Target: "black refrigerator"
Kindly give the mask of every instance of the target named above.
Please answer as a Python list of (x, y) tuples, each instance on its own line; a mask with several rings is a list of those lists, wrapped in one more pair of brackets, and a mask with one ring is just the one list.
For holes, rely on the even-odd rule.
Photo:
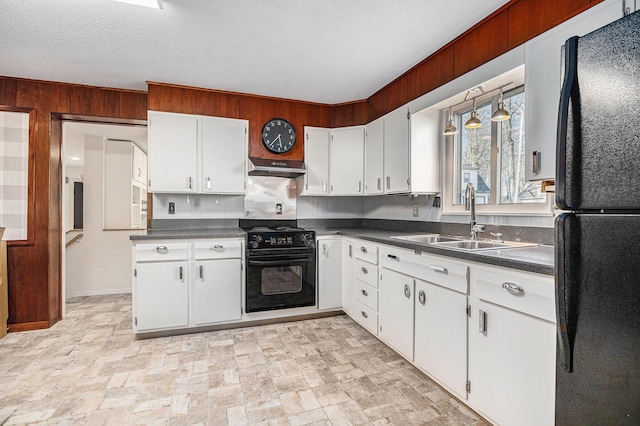
[(564, 48), (564, 75), (558, 119), (556, 201), (559, 208), (568, 212), (558, 216), (555, 223), (556, 253), (556, 298), (558, 333), (556, 377), (556, 425), (640, 425), (640, 12), (636, 12), (582, 37), (568, 39)]

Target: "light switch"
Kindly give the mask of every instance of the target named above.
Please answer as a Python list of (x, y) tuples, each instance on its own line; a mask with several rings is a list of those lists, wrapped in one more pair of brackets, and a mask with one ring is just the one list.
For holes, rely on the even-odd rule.
[(168, 213), (169, 214), (175, 214), (175, 202), (169, 202)]

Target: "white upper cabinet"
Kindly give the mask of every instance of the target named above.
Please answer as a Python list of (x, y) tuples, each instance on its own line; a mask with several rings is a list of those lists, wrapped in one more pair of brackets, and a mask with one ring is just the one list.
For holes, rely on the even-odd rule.
[(555, 180), (555, 157), (557, 121), (562, 75), (561, 50), (566, 40), (573, 36), (581, 36), (622, 17), (623, 11), (621, 0), (614, 0), (601, 3), (575, 17), (531, 40), (525, 44), (526, 132), (526, 180)]
[(244, 194), (246, 179), (247, 137), (247, 130), (248, 124), (246, 120), (231, 119), (225, 118), (202, 116), (201, 121), (201, 156), (202, 166), (201, 186), (202, 192), (221, 194), (227, 193), (232, 194)]
[(364, 192), (363, 177), (364, 163), (364, 135), (365, 131), (363, 126), (357, 126), (334, 129), (331, 130), (330, 153), (330, 194), (335, 195), (362, 195)]
[(148, 126), (149, 192), (181, 193), (196, 193), (197, 156), (198, 148), (198, 131), (199, 121), (198, 116), (182, 114), (148, 111)]
[(384, 166), (384, 120), (381, 118), (366, 125), (365, 130), (365, 145), (364, 186), (364, 193), (368, 195), (383, 194)]
[(243, 120), (172, 113), (148, 111), (149, 169), (149, 191), (163, 193), (211, 193), (244, 194), (246, 176), (246, 158), (248, 139), (248, 121)]
[(404, 193), (409, 192), (410, 188), (409, 181), (409, 133), (410, 125), (408, 108), (404, 107), (384, 116), (384, 193)]
[(302, 193), (305, 195), (329, 195), (329, 151), (330, 129), (310, 127), (304, 127), (305, 139), (304, 149), (305, 157), (305, 163), (307, 171), (304, 177), (304, 184)]

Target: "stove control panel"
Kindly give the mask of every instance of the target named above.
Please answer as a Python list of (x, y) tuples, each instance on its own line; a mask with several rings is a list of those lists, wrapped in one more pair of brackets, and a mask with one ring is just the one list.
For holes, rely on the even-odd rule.
[(293, 232), (287, 231), (280, 231), (264, 232), (249, 232), (247, 235), (248, 248), (253, 250), (260, 249), (280, 248), (299, 247), (314, 247), (315, 235), (313, 231), (297, 231)]

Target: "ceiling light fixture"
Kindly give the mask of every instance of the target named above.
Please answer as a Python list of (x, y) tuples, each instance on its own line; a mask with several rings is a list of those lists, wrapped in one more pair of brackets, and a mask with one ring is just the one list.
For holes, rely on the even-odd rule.
[(162, 5), (163, 0), (115, 0), (115, 1), (141, 6), (157, 9), (163, 9), (163, 3)]
[(454, 135), (458, 133), (457, 129), (454, 124), (452, 111), (450, 107), (448, 113), (448, 122), (443, 133), (445, 135)]
[(491, 121), (504, 121), (509, 119), (510, 115), (508, 111), (504, 108), (503, 91), (502, 86), (500, 89), (500, 93), (498, 101), (498, 109), (492, 114)]

